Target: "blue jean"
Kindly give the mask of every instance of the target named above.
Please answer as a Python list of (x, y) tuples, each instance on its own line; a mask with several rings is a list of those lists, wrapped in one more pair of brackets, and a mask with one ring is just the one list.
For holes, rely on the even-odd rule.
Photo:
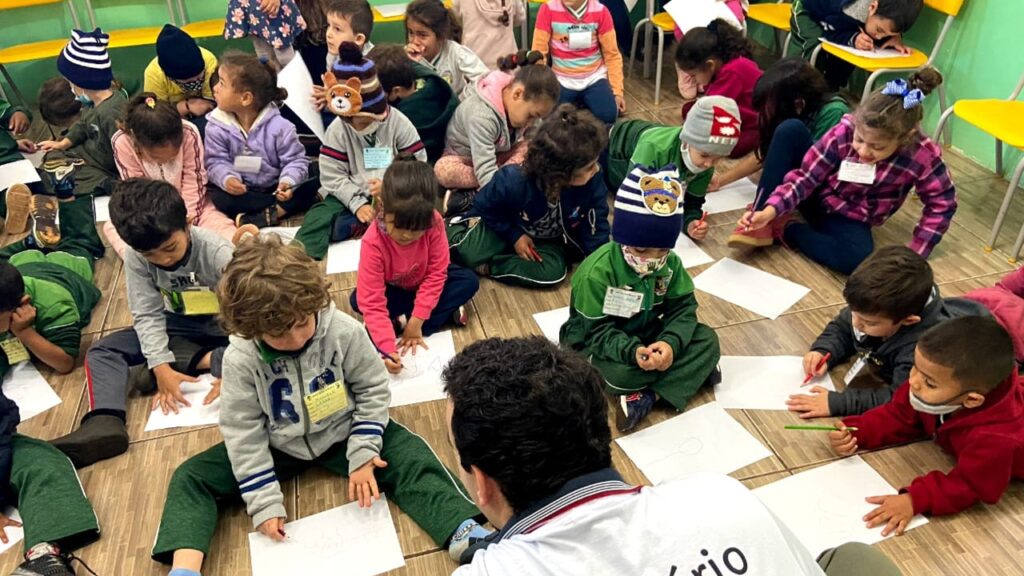
[[(436, 332), (445, 324), (451, 320), (455, 312), (475, 295), (479, 287), (479, 280), (472, 270), (451, 263), (447, 270), (447, 279), (439, 299), (429, 318), (425, 319), (422, 330), (424, 336), (428, 336)], [(393, 320), (402, 315), (410, 317), (415, 306), (416, 292), (402, 289), (389, 284), (384, 288), (389, 317)], [(360, 313), (357, 301), (357, 291), (353, 290), (349, 300), (354, 312)]]
[(783, 240), (788, 246), (803, 253), (813, 261), (840, 273), (848, 275), (873, 251), (874, 245), (870, 225), (847, 218), (837, 214), (828, 213), (817, 198), (813, 197), (800, 204), (799, 209), (807, 223), (794, 223), (785, 228)]
[(602, 79), (582, 90), (570, 90), (562, 85), (560, 92), (559, 103), (571, 103), (582, 109), (586, 109), (590, 111), (601, 121), (610, 127), (617, 118), (618, 112), (614, 95), (607, 79)]
[(766, 156), (763, 163), (763, 170), (759, 183), (754, 205), (755, 210), (761, 210), (765, 203), (776, 188), (782, 184), (785, 177), (790, 171), (800, 167), (804, 156), (813, 145), (814, 141), (809, 128), (801, 121), (797, 119), (788, 119), (779, 124), (774, 133)]

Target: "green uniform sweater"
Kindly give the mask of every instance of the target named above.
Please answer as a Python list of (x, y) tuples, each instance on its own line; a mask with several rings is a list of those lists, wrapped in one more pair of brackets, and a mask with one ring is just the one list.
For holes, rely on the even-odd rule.
[(28, 110), (22, 107), (17, 107), (4, 100), (0, 100), (0, 165), (9, 163), (24, 159), (24, 157), (18, 149), (16, 140), (13, 135), (8, 129), (12, 115), (17, 112), (22, 112), (26, 114), (31, 121), (32, 115)]
[(412, 122), (425, 146), (429, 162), (433, 164), (443, 154), (448, 124), (459, 102), (450, 85), (428, 67), (418, 63), (413, 63), (416, 74), (415, 86), (416, 92), (394, 104)]

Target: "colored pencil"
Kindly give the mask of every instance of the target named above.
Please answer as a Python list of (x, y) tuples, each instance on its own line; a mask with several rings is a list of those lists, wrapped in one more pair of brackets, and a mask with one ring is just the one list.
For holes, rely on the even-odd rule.
[[(814, 431), (841, 431), (840, 429), (834, 426), (825, 426), (803, 425), (787, 425), (783, 428), (789, 430)], [(844, 430), (851, 431), (857, 431), (858, 427), (848, 427)]]
[(831, 356), (831, 352), (825, 354), (821, 360), (817, 364), (813, 373), (808, 373), (805, 378), (801, 386), (807, 385), (811, 380), (815, 378), (815, 373), (821, 369), (822, 367), (826, 365)]

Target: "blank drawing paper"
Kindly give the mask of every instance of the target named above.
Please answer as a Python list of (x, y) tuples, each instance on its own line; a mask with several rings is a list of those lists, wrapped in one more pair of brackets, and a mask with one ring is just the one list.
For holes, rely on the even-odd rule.
[(23, 362), (14, 366), (5, 376), (2, 383), (2, 389), (4, 394), (19, 407), (20, 416), (22, 423), (60, 404), (62, 400), (31, 362)]
[[(0, 555), (16, 545), (24, 539), (24, 528), (9, 526), (3, 529), (8, 539), (7, 543), (0, 543)], [(17, 508), (8, 506), (3, 511), (5, 516), (21, 523), (22, 519)]]
[(361, 240), (346, 240), (346, 241), (330, 244), (327, 256), (326, 272), (328, 275), (338, 273), (357, 272), (360, 258)]
[(772, 455), (761, 443), (735, 420), (717, 402), (711, 402), (643, 430), (615, 440), (630, 459), (654, 485), (697, 472), (711, 472), (727, 474)]
[(312, 79), (309, 71), (300, 54), (296, 52), (291, 61), (278, 74), (278, 86), (287, 89), (288, 97), (284, 103), (308, 126), (322, 142), (325, 138), (325, 128), (322, 117), (313, 102), (313, 84), (322, 85), (322, 79)]
[(690, 238), (684, 234), (680, 234), (673, 250), (680, 258), (683, 264), (684, 268), (690, 268), (713, 262), (715, 261), (706, 253)]
[(673, 0), (664, 5), (664, 9), (673, 19), (683, 33), (694, 28), (703, 28), (716, 19), (723, 19), (737, 29), (742, 31), (742, 26), (736, 16), (724, 2), (717, 0)]
[(773, 320), (790, 308), (810, 292), (809, 288), (725, 257), (693, 279), (696, 288), (731, 303)]
[(93, 198), (95, 221), (97, 223), (102, 223), (110, 221), (109, 208), (110, 196), (94, 196)]
[(557, 309), (539, 313), (533, 315), (534, 320), (545, 337), (555, 344), (559, 344), (559, 334), (561, 326), (569, 319), (570, 314), (569, 307), (565, 307)]
[(867, 50), (862, 50), (832, 42), (821, 38), (821, 42), (843, 51), (862, 58), (875, 59), (900, 58), (905, 56), (898, 51), (891, 48)]
[(455, 355), (455, 347), (451, 331), (444, 331), (425, 338), (428, 349), (417, 347), (415, 355), (410, 352), (401, 357), (403, 368), (397, 375), (390, 375), (391, 407), (420, 403), (446, 398), (441, 377), (442, 370)]
[(805, 376), (802, 356), (722, 356), (719, 364), (722, 371), (722, 382), (714, 388), (716, 401), (724, 408), (731, 409), (787, 410), (785, 403), (792, 394), (810, 394), (809, 390), (816, 385), (821, 386), (829, 390), (836, 390), (829, 374), (813, 380), (806, 386), (801, 386)]
[[(869, 465), (860, 456), (855, 456), (803, 472), (753, 490), (765, 505), (789, 528), (814, 556), (830, 548), (853, 541), (871, 544), (883, 540), (881, 533), (883, 526), (869, 529), (861, 518), (877, 506), (864, 501), (866, 497), (896, 494), (896, 489), (891, 486)], [(909, 522), (908, 530), (921, 526), (928, 521), (918, 514)]]
[(386, 500), (383, 495), (369, 509), (362, 509), (354, 502), (285, 524), (284, 529), (288, 539), (278, 543), (258, 532), (249, 533), (249, 547), (253, 576), (281, 576), (293, 574), (312, 575), (343, 574), (347, 576), (372, 576), (405, 566), (399, 542)]
[(743, 178), (714, 192), (710, 192), (705, 195), (705, 202), (703, 209), (710, 214), (714, 214), (736, 210), (745, 209), (747, 205), (753, 203), (756, 193), (757, 185), (747, 178)]
[[(31, 160), (27, 159), (23, 159), (0, 165), (0, 191), (5, 191), (12, 185), (17, 183), (26, 184), (34, 183), (40, 181), (39, 175)], [(6, 130), (6, 125), (2, 127)]]
[(212, 388), (212, 376), (205, 374), (200, 377), (200, 381), (195, 383), (187, 382), (181, 382), (181, 392), (192, 406), (179, 405), (179, 412), (175, 415), (172, 411), (165, 415), (159, 407), (151, 411), (145, 430), (146, 432), (157, 430), (182, 427), (192, 427), (218, 424), (221, 404), (219, 397), (209, 405), (203, 406), (203, 400)]

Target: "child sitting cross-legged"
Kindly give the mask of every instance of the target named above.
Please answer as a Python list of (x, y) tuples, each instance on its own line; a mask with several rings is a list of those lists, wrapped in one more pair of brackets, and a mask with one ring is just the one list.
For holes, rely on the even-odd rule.
[(914, 441), (932, 439), (957, 459), (956, 465), (947, 473), (936, 470), (916, 478), (897, 495), (873, 496), (866, 500), (878, 506), (864, 517), (868, 527), (885, 526), (881, 535), (902, 534), (914, 514), (949, 515), (964, 511), (979, 501), (989, 504), (997, 503), (1013, 479), (1024, 480), (1024, 389), (1017, 374), (1012, 341), (1006, 332), (994, 319), (985, 317), (955, 318), (934, 327), (919, 338), (910, 377), (895, 394), (892, 401), (860, 415), (845, 418), (829, 436), (833, 451), (842, 456), (849, 456), (861, 449), (871, 450)]
[(683, 219), (680, 198), (683, 193), (674, 165), (658, 169), (637, 166), (617, 192), (612, 229), (613, 241), (606, 243), (585, 259), (573, 275), (569, 319), (560, 330), (560, 343), (583, 353), (601, 373), (609, 393), (618, 396), (616, 425), (623, 433), (634, 428), (648, 415), (660, 397), (681, 411), (700, 387), (720, 382), (721, 373), (717, 366), (720, 356), (718, 340), (712, 329), (698, 322), (693, 282), (678, 257), (672, 250), (680, 233)]
[(358, 322), (334, 307), (319, 266), (297, 244), (283, 245), (279, 237), (273, 235), (242, 240), (218, 287), (222, 321), (232, 337), (225, 355), (220, 428), (225, 441), (189, 459), (173, 474), (153, 552), (154, 560), (173, 563), (172, 576), (197, 576), (210, 547), (217, 521), (217, 502), (242, 499), (255, 527), (262, 535), (282, 543), (286, 512), (281, 484), (316, 465), (348, 478), (348, 498), (367, 508), (384, 492), (457, 560), (473, 541), (488, 534), (475, 520), (481, 513), (423, 440), (389, 418), (390, 393), (387, 372), (366, 332)]

